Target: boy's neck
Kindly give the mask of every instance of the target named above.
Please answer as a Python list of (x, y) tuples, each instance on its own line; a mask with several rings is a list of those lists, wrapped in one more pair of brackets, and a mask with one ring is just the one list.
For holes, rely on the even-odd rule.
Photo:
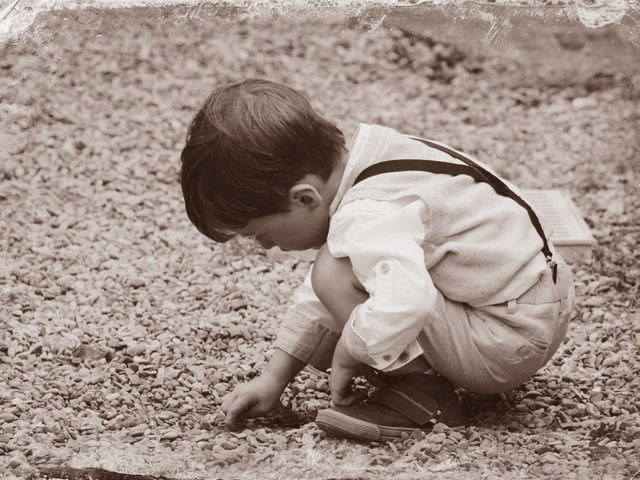
[(349, 144), (338, 162), (335, 166), (330, 176), (325, 183), (324, 188), (323, 197), (325, 200), (327, 207), (330, 207), (339, 190), (349, 157), (351, 144)]

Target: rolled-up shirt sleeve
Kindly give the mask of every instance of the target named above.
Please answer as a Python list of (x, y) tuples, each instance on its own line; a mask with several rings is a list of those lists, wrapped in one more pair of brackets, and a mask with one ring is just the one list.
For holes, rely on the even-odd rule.
[(340, 328), (336, 326), (332, 316), (316, 296), (311, 284), (311, 273), (309, 273), (302, 284), (295, 291), (292, 298), (292, 304), (287, 310), (277, 332), (274, 347), (278, 348), (301, 361), (323, 371), (330, 367), (336, 344), (340, 337)]
[(335, 258), (348, 257), (351, 262), (354, 274), (370, 296), (365, 302), (354, 309), (342, 332), (341, 340), (346, 349), (354, 358), (379, 370), (388, 371), (395, 369), (422, 353), (416, 339), (420, 331), (434, 318), (437, 292), (424, 264), (424, 253), (421, 246), (426, 234), (427, 216), (426, 206), (419, 200), (400, 206), (384, 201), (365, 199), (358, 199), (342, 205), (332, 218), (328, 242), (329, 251)]

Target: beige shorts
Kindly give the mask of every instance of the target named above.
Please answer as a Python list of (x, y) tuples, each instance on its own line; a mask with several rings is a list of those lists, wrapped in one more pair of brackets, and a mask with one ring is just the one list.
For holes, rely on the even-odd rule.
[(555, 285), (550, 270), (545, 271), (536, 284), (518, 298), (506, 303), (476, 308), (466, 304), (452, 301), (440, 294), (438, 300), (438, 320), (424, 329), (418, 338), (424, 356), (433, 368), (455, 384), (473, 392), (488, 394), (503, 392), (523, 384), (548, 362), (563, 340), (574, 308), (575, 292), (572, 274), (564, 261), (558, 263), (558, 277)]

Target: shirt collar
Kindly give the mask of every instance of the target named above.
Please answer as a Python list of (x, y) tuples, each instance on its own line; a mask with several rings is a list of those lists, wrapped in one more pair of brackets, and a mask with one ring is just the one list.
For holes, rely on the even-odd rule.
[(351, 147), (343, 175), (337, 191), (330, 205), (329, 214), (331, 217), (335, 213), (348, 189), (352, 187), (357, 175), (367, 166), (366, 162), (372, 160), (366, 156), (367, 145), (369, 144), (370, 134), (373, 126), (365, 123), (360, 123), (350, 142)]

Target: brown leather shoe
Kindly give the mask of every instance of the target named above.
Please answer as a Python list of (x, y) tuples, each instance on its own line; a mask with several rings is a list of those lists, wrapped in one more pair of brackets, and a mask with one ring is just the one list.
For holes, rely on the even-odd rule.
[(410, 433), (414, 430), (430, 430), (434, 424), (440, 422), (450, 426), (464, 425), (465, 418), (461, 404), (454, 390), (454, 386), (442, 376), (426, 374), (409, 374), (395, 377), (386, 377), (388, 385), (372, 392), (368, 399), (360, 405), (347, 407), (333, 407), (319, 411), (316, 420), (317, 427), (331, 435), (369, 441), (385, 441), (400, 437), (402, 433)]

